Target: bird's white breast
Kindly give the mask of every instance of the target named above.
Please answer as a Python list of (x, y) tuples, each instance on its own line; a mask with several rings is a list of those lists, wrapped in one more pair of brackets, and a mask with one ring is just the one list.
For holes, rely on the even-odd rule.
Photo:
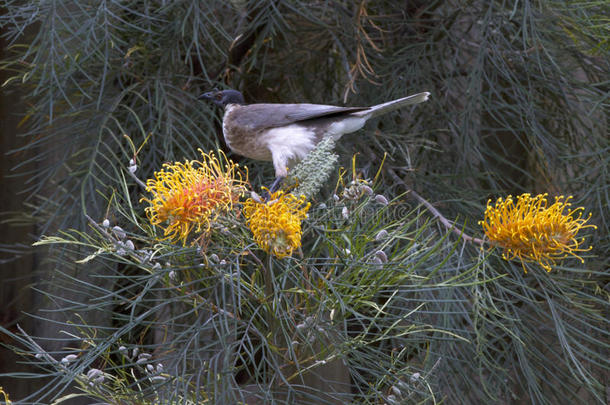
[(287, 174), (287, 168), (291, 166), (296, 162), (304, 158), (315, 146), (315, 135), (314, 131), (298, 124), (293, 124), (287, 126), (269, 129), (264, 135), (265, 141), (271, 153), (274, 166), (276, 172), (276, 176), (285, 177)]
[(315, 146), (315, 134), (312, 130), (297, 124), (292, 124), (287, 126), (269, 129), (265, 134), (265, 141), (272, 152), (279, 151), (285, 156), (286, 160), (299, 160), (304, 158)]
[(227, 146), (232, 149), (230, 140), (227, 134), (226, 122), (226, 118), (230, 112), (235, 106), (234, 104), (230, 104), (225, 107), (225, 112), (224, 112), (222, 125), (223, 133)]

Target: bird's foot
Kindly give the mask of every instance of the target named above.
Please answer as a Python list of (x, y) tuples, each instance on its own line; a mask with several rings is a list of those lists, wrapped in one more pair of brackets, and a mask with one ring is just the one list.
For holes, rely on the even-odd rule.
[(268, 202), (270, 199), (272, 194), (277, 191), (280, 187), (284, 178), (284, 177), (279, 176), (281, 177), (276, 177), (275, 179), (268, 189), (264, 189), (262, 194), (261, 196), (264, 201)]
[(274, 181), (269, 188), (269, 193), (272, 194), (278, 190), (281, 185), (281, 184), (284, 179), (285, 178), (281, 176), (277, 176)]
[(285, 179), (282, 177), (276, 177), (273, 181), (269, 187), (270, 188), (263, 187), (263, 191), (260, 196), (261, 200), (265, 202), (269, 202), (270, 199), (273, 194), (274, 193), (278, 190), (282, 184), (282, 181)]

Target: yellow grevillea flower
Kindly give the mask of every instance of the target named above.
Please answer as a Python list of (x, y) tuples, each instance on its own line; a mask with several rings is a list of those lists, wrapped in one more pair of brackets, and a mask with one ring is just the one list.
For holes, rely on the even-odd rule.
[(505, 201), (500, 197), (493, 207), (488, 200), (484, 220), (479, 222), (484, 229), (485, 233), (491, 242), (504, 249), (503, 258), (509, 260), (516, 258), (520, 259), (525, 270), (524, 262), (537, 262), (548, 272), (556, 261), (570, 255), (578, 258), (584, 262), (577, 252), (589, 251), (592, 247), (580, 248), (585, 238), (577, 239), (577, 233), (583, 228), (589, 227), (597, 228), (593, 225), (585, 225), (591, 215), (585, 219), (582, 218), (583, 207), (571, 209), (569, 201), (572, 197), (555, 196), (555, 202), (549, 206), (547, 199), (547, 194), (540, 194), (533, 197), (529, 194), (522, 194), (514, 201), (512, 196), (508, 196)]
[(220, 213), (229, 211), (235, 202), (245, 193), (247, 181), (247, 169), (244, 175), (238, 165), (229, 160), (220, 150), (218, 159), (212, 151), (208, 155), (199, 150), (203, 157), (201, 161), (185, 161), (184, 163), (164, 164), (162, 170), (154, 173), (154, 179), (148, 179), (146, 183), (146, 190), (154, 195), (150, 199), (146, 198), (141, 199), (151, 204), (146, 209), (146, 213), (152, 225), (159, 225), (168, 221), (168, 226), (164, 228), (164, 235), (166, 239), (181, 240), (184, 245), (187, 238), (192, 231), (203, 232), (209, 231), (212, 223)]
[(306, 214), (310, 207), (304, 196), (297, 197), (291, 194), (286, 194), (282, 191), (278, 191), (271, 196), (269, 202), (264, 202), (257, 199), (250, 198), (244, 203), (243, 211), (247, 224), (253, 233), (255, 241), (265, 251), (281, 258), (291, 255), (293, 251), (301, 246), (301, 221), (306, 218)]
[(12, 404), (12, 403), (9, 398), (9, 395), (4, 391), (2, 387), (0, 387), (0, 395), (4, 397), (3, 402), (8, 405)]

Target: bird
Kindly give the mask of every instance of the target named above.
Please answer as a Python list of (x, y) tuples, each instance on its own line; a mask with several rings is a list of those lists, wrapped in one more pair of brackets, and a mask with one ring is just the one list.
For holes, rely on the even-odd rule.
[(275, 192), (288, 173), (288, 169), (301, 160), (323, 139), (330, 136), (337, 140), (343, 135), (361, 129), (368, 120), (406, 106), (421, 103), (429, 100), (430, 92), (423, 92), (368, 107), (348, 107), (305, 103), (297, 104), (263, 103), (246, 104), (242, 93), (233, 89), (215, 90), (201, 94), (198, 99), (210, 101), (224, 109), (222, 124), (224, 138), (227, 145), (233, 152), (252, 159), (273, 162), (276, 177), (269, 189), (270, 194)]

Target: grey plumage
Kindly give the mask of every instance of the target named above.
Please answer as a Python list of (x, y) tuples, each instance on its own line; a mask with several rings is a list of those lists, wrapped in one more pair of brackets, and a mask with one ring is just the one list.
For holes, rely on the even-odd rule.
[(235, 152), (244, 156), (259, 160), (273, 161), (277, 178), (286, 177), (287, 167), (302, 159), (325, 137), (330, 136), (337, 140), (344, 134), (357, 131), (370, 119), (406, 106), (423, 102), (428, 99), (429, 93), (425, 92), (394, 100), (370, 107), (346, 107), (312, 104), (244, 104), (243, 96), (235, 90), (207, 92), (199, 98), (208, 99), (225, 108), (223, 120), (223, 131), (226, 143)]
[(266, 104), (262, 103), (242, 106), (238, 107), (239, 113), (234, 113), (232, 118), (234, 125), (247, 127), (252, 130), (256, 130), (286, 126), (301, 121), (345, 113), (362, 111), (366, 108), (354, 107), (341, 107), (325, 105), (309, 104)]
[(422, 92), (402, 98), (391, 101), (370, 107), (366, 110), (359, 114), (365, 115), (370, 113), (367, 118), (368, 119), (374, 118), (380, 115), (385, 114), (409, 105), (419, 104), (428, 100), (430, 93), (428, 92)]

